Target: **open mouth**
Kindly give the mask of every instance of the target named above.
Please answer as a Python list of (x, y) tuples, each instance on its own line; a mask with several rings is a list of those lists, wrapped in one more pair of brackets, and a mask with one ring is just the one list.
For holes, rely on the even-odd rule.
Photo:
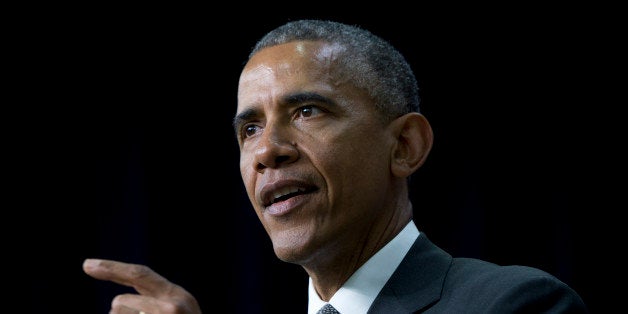
[(311, 193), (317, 189), (311, 187), (311, 188), (292, 186), (286, 186), (288, 187), (281, 188), (276, 190), (271, 193), (268, 193), (264, 198), (263, 206), (269, 206), (276, 203), (284, 201), (297, 196), (306, 194)]
[(297, 195), (303, 194), (305, 193), (305, 189), (295, 188), (296, 189), (291, 189), (288, 191), (282, 191), (275, 194), (272, 199), (271, 204), (279, 202), (288, 199)]

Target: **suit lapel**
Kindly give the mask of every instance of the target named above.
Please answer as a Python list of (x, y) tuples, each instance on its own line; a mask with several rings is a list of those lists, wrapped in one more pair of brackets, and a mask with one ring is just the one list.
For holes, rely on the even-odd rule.
[(422, 233), (414, 243), (394, 273), (380, 292), (369, 310), (369, 313), (405, 313), (418, 311), (436, 301), (440, 298), (445, 277), (452, 263), (452, 256), (435, 245)]

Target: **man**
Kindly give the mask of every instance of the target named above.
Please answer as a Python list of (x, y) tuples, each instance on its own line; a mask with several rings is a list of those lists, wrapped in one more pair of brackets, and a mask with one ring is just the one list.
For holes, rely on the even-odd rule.
[[(423, 164), (431, 149), (433, 140), (430, 124), (419, 111), (418, 86), (412, 70), (401, 54), (380, 38), (363, 29), (330, 21), (303, 20), (288, 23), (268, 33), (254, 48), (241, 74), (238, 89), (238, 104), (234, 126), (240, 149), (240, 170), (250, 201), (272, 242), (276, 256), (283, 261), (300, 265), (309, 275), (309, 313), (315, 313), (324, 306), (331, 305), (327, 313), (516, 313), (587, 313), (586, 307), (576, 292), (553, 276), (538, 269), (522, 266), (501, 266), (476, 259), (454, 258), (433, 244), (415, 225), (408, 193), (408, 178)], [(111, 261), (87, 259), (83, 269), (91, 276), (133, 287), (140, 293), (116, 296), (112, 303), (112, 314), (130, 310), (152, 313), (201, 313), (198, 304), (190, 293), (144, 266)]]

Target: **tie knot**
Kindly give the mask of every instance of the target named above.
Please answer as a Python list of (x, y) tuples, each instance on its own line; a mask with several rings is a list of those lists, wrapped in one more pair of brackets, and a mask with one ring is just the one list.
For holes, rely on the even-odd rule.
[(332, 305), (328, 303), (329, 304), (324, 305), (317, 313), (318, 314), (340, 314)]

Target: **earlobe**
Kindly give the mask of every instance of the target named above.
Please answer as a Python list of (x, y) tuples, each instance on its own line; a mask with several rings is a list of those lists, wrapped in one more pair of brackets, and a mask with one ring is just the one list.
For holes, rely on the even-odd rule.
[(430, 125), (427, 119), (419, 113), (414, 112), (403, 115), (392, 122), (393, 130), (397, 136), (396, 143), (393, 147), (392, 156), (391, 170), (394, 175), (400, 177), (408, 177), (418, 169), (425, 161), (431, 149), (433, 142), (433, 133)]

